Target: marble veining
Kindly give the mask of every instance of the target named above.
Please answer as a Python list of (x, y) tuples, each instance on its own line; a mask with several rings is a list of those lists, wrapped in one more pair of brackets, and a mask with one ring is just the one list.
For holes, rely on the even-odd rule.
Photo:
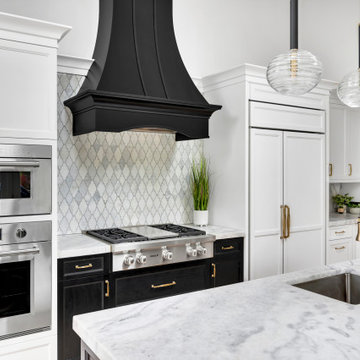
[(218, 360), (251, 359), (262, 360), (272, 359), (277, 360), (321, 360), (360, 359), (360, 305), (351, 305), (291, 286), (292, 284), (315, 279), (348, 271), (360, 274), (360, 260), (357, 260), (253, 281), (126, 306), (74, 317), (73, 325), (75, 330), (83, 340), (101, 360), (126, 360), (130, 359), (177, 360)]
[(194, 224), (186, 224), (183, 226), (186, 226), (205, 231), (207, 235), (208, 234), (213, 235), (215, 236), (217, 240), (231, 238), (242, 237), (246, 236), (244, 230), (225, 227), (222, 226), (210, 225), (202, 227), (193, 225)]
[(330, 213), (329, 220), (329, 226), (331, 227), (348, 225), (357, 224), (358, 216), (358, 215), (348, 213), (344, 214)]
[(81, 256), (93, 255), (111, 252), (111, 246), (107, 243), (103, 241), (84, 234), (73, 234), (69, 235), (63, 235), (57, 237), (57, 258), (67, 258)]

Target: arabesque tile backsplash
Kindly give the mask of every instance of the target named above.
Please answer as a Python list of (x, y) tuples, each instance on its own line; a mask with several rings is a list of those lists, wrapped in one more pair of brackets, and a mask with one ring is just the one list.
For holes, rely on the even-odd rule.
[(192, 221), (192, 200), (189, 185), (189, 177), (192, 160), (199, 157), (203, 148), (203, 140), (179, 142), (175, 142), (174, 135), (130, 132), (116, 133), (95, 133), (73, 137), (71, 112), (63, 106), (63, 101), (77, 93), (83, 80), (82, 76), (58, 73), (58, 204), (59, 234), (77, 233), (87, 229), (168, 222), (187, 223)]

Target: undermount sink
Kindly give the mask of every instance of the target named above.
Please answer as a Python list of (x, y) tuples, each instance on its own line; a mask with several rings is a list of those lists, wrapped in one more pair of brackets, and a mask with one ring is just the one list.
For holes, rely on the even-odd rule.
[(335, 299), (341, 301), (349, 303), (355, 305), (360, 303), (360, 276), (348, 273), (337, 275), (323, 278), (311, 281), (295, 284), (293, 286)]

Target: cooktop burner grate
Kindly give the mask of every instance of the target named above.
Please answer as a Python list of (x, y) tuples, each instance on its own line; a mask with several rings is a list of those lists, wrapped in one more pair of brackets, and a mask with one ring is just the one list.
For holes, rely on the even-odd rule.
[(205, 231), (195, 229), (183, 226), (172, 224), (161, 224), (157, 225), (150, 225), (155, 228), (172, 232), (177, 233), (180, 237), (189, 236), (193, 236), (206, 235)]
[(87, 233), (94, 236), (114, 244), (118, 243), (127, 242), (131, 242), (146, 241), (149, 239), (145, 237), (138, 234), (127, 231), (123, 229), (117, 228), (109, 228), (107, 229), (93, 230), (87, 231)]

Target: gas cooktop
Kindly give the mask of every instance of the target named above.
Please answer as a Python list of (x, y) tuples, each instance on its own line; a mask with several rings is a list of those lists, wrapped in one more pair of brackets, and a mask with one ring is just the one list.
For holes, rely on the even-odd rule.
[(216, 238), (212, 235), (208, 235), (203, 231), (184, 226), (172, 224), (158, 224), (160, 225), (142, 226), (137, 226), (121, 228), (112, 228), (86, 231), (88, 234), (109, 242), (111, 245), (113, 271), (125, 271), (163, 265), (168, 265), (177, 263), (197, 260), (201, 260), (213, 257), (213, 243)]
[(195, 236), (205, 235), (206, 233), (203, 231), (183, 226), (172, 224), (158, 224), (160, 225), (142, 226), (137, 226), (121, 228), (112, 228), (86, 231), (88, 234), (106, 241), (112, 244), (127, 243), (147, 241), (165, 239), (169, 239), (178, 237)]

